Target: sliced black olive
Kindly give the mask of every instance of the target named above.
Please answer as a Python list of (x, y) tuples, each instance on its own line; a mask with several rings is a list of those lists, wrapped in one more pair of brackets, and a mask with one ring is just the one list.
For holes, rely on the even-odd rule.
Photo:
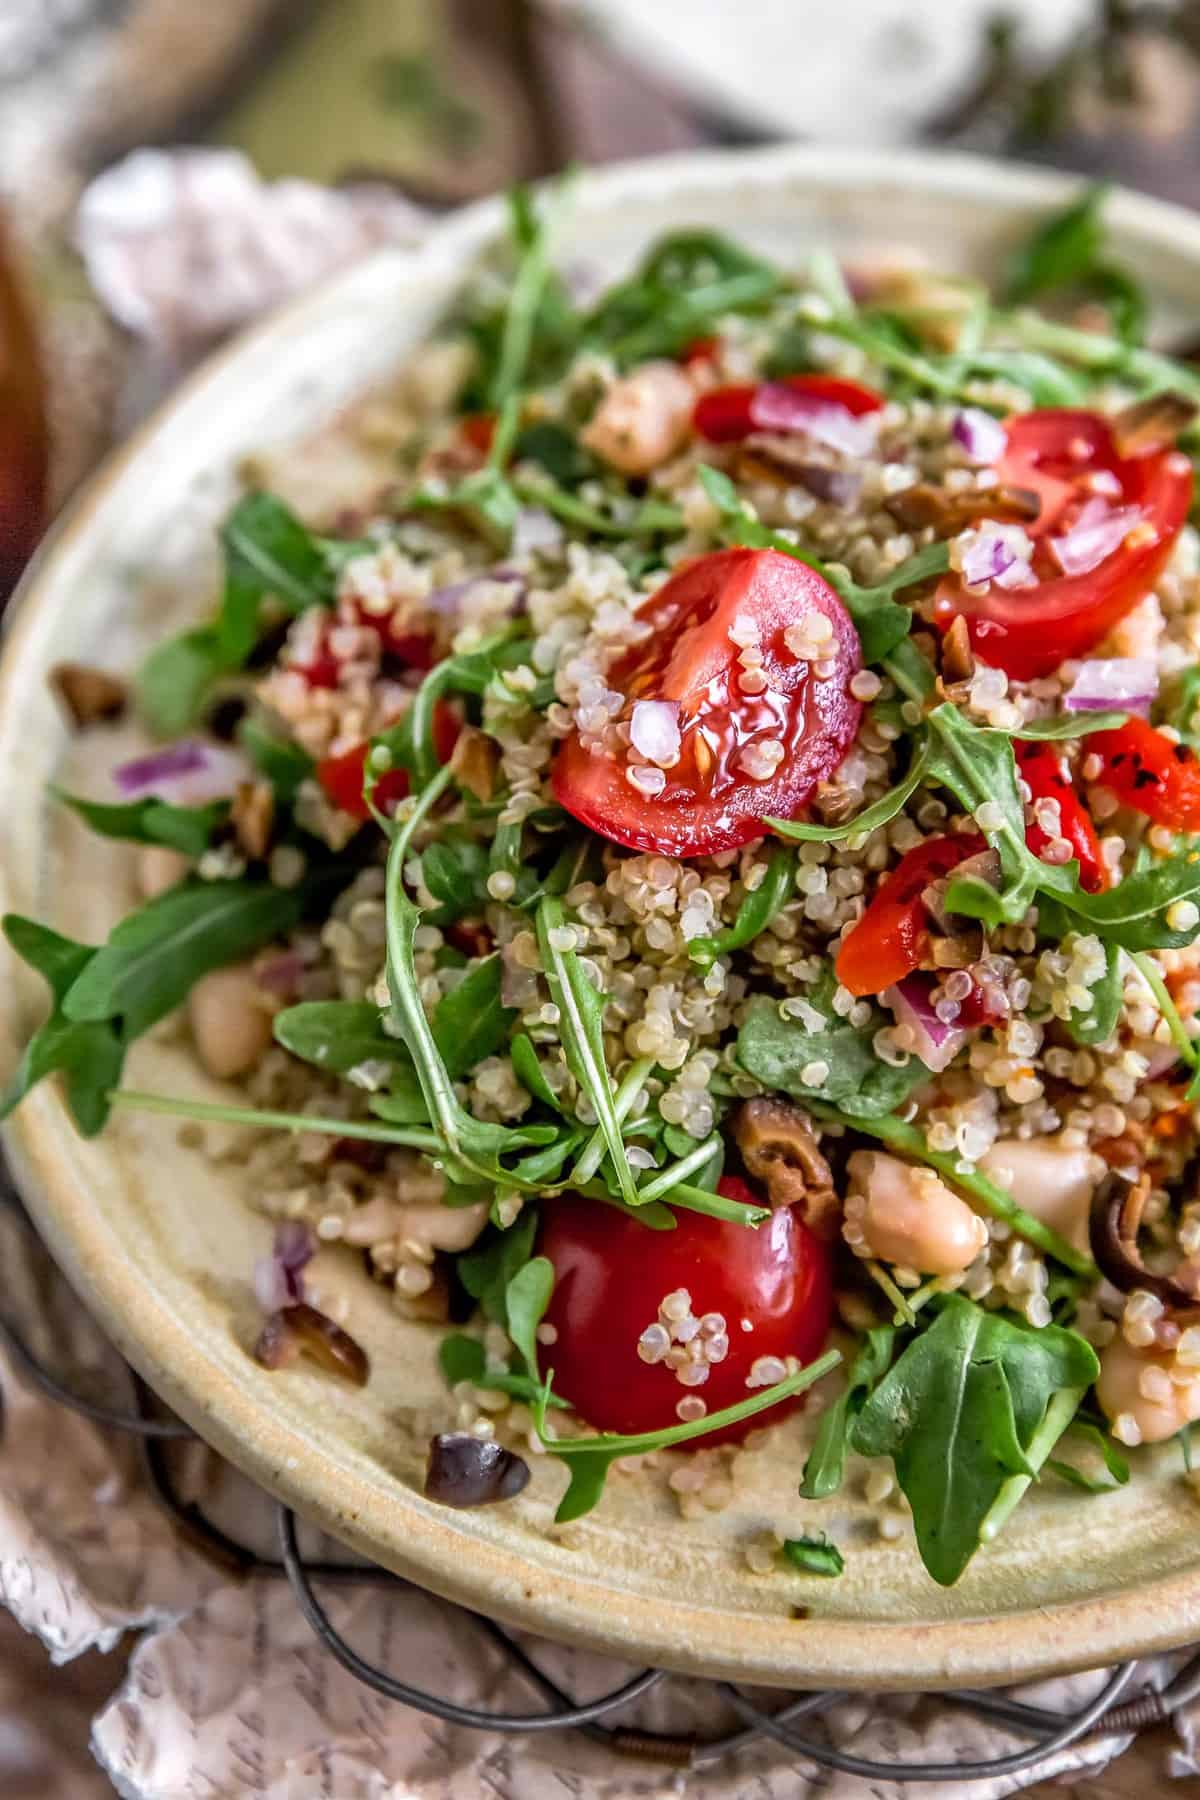
[(436, 1435), (430, 1443), (424, 1490), (427, 1497), (441, 1504), (466, 1509), (497, 1503), (513, 1498), (529, 1484), (530, 1468), (523, 1459), (493, 1440), (478, 1438), (468, 1432)]

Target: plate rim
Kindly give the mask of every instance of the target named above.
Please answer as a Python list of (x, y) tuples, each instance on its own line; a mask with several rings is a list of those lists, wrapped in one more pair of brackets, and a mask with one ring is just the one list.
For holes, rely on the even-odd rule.
[[(1107, 1594), (991, 1616), (922, 1623), (821, 1617), (805, 1623), (773, 1614), (736, 1614), (736, 1652), (713, 1645), (714, 1613), (690, 1602), (606, 1589), (600, 1581), (553, 1574), (519, 1549), (477, 1541), (470, 1570), (463, 1568), (462, 1538), (398, 1482), (386, 1505), (404, 1511), (404, 1546), (384, 1549), (370, 1524), (384, 1503), (374, 1488), (322, 1455), (310, 1440), (240, 1392), (198, 1356), (184, 1326), (113, 1253), (116, 1236), (90, 1207), (63, 1143), (71, 1129), (58, 1089), (43, 1083), (3, 1130), (13, 1176), (55, 1258), (121, 1353), (195, 1430), (259, 1485), (357, 1550), (443, 1597), (542, 1635), (699, 1675), (747, 1680), (757, 1684), (924, 1689), (1033, 1679), (1180, 1646), (1200, 1630), (1200, 1565)], [(61, 515), (9, 603), (0, 668), (0, 734), (43, 603), (52, 603), (57, 571), (86, 538), (98, 507), (181, 409), (243, 362), (248, 363), (362, 279), (393, 270), (397, 282), (429, 272), (464, 271), (502, 223), (503, 201), (492, 197), (438, 224), (413, 248), (384, 248), (309, 291), (210, 356), (102, 466)], [(971, 197), (997, 207), (1049, 210), (1079, 188), (1074, 176), (971, 156), (789, 146), (758, 150), (688, 152), (590, 171), (580, 182), (579, 205), (586, 211), (678, 185), (695, 192), (748, 182), (769, 188), (792, 183), (847, 191), (912, 184), (930, 196)], [(1120, 228), (1195, 261), (1200, 284), (1200, 215), (1118, 188), (1108, 202)], [(14, 1043), (11, 990), (0, 994), (0, 1026)]]

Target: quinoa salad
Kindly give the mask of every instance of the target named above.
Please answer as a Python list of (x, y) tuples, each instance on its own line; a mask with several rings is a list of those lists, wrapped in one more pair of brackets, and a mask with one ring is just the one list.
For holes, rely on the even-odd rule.
[[(1183, 1480), (1200, 1399), (1200, 567), (1192, 510), (1200, 383), (1193, 347), (1149, 342), (1145, 299), (1106, 245), (1100, 189), (1040, 226), (990, 288), (898, 256), (847, 267), (809, 243), (784, 268), (705, 228), (671, 233), (613, 286), (558, 269), (553, 237), (571, 197), (513, 195), (511, 237), (409, 369), (337, 427), (369, 444), (383, 474), (349, 504), (289, 506), (254, 467), (221, 532), (225, 582), (207, 621), (157, 646), (135, 678), (73, 664), (52, 678), (80, 732), (133, 710), (156, 740), (98, 796), (56, 793), (92, 830), (131, 843), (145, 902), (96, 947), (10, 914), (8, 943), (48, 981), (52, 1005), (0, 1102), (0, 1117), (52, 1075), (85, 1135), (121, 1106), (233, 1128), (251, 1202), (275, 1221), (274, 1251), (252, 1273), (263, 1324), (253, 1355), (282, 1372), (302, 1354), (351, 1383), (371, 1379), (350, 1308), (322, 1290), (319, 1264), (340, 1245), (437, 1334), (446, 1421), (430, 1447), (425, 1493), (450, 1507), (509, 1502), (547, 1456), (563, 1464), (559, 1522), (601, 1506), (610, 1471), (650, 1467), (689, 1516), (730, 1504), (747, 1442), (770, 1453), (777, 1419), (805, 1408), (808, 1447), (788, 1477), (806, 1501), (837, 1494), (851, 1454), (884, 1538), (912, 1537), (932, 1580), (952, 1585), (1035, 1482), (1070, 1484), (1080, 1506), (1129, 1480), (1130, 1454), (1172, 1438)], [(184, 1032), (226, 1101), (122, 1089), (126, 1049), (150, 1030)], [(845, 1549), (817, 1532), (759, 1539), (744, 1552), (755, 1572), (837, 1577)]]

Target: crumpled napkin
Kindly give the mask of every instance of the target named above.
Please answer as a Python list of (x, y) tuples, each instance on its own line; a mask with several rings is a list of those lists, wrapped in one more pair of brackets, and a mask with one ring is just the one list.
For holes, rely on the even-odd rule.
[[(62, 1664), (96, 1651), (111, 1653), (114, 1691), (93, 1719), (92, 1751), (124, 1800), (311, 1800), (475, 1800), (484, 1791), (503, 1800), (617, 1800), (684, 1794), (732, 1800), (752, 1791), (764, 1800), (902, 1800), (898, 1784), (822, 1772), (763, 1740), (729, 1760), (681, 1771), (617, 1757), (576, 1734), (511, 1736), (453, 1728), (380, 1698), (342, 1669), (313, 1636), (285, 1582), (262, 1575), (238, 1580), (190, 1547), (155, 1501), (134, 1444), (65, 1410), (22, 1383), (0, 1350), (0, 1603)], [(81, 207), (77, 236), (92, 280), (110, 312), (145, 344), (161, 376), (183, 367), (219, 336), (376, 243), (413, 237), (423, 216), (386, 190), (328, 193), (297, 182), (263, 185), (245, 159), (227, 151), (137, 152), (93, 183)], [(363, 1654), (403, 1678), (472, 1705), (536, 1711), (540, 1700), (467, 1615), (402, 1584), (321, 1590), (332, 1621)], [(14, 1211), (0, 1205), (0, 1308), (47, 1363), (113, 1400), (126, 1378)], [(1001, 1755), (1024, 1740), (935, 1699), (851, 1697), (827, 1708), (822, 1720), (835, 1744), (864, 1756), (950, 1760)], [(3, 1639), (0, 1643), (0, 1785), (5, 1793), (85, 1793), (77, 1766), (54, 1786), (44, 1772), (63, 1765), (55, 1712), (44, 1704), (7, 1713)], [(188, 1494), (237, 1537), (273, 1554), (274, 1505), (200, 1444), (174, 1450)], [(669, 1680), (640, 1702), (633, 1721), (644, 1728), (710, 1734), (723, 1722), (722, 1704), (708, 1683)], [(633, 1671), (578, 1650), (523, 1640), (531, 1655), (570, 1693), (606, 1692)], [(971, 1785), (972, 1799), (989, 1800), (1051, 1776), (1097, 1772), (1130, 1741), (1120, 1735), (1059, 1753), (1030, 1774)], [(1054, 1709), (1081, 1705), (1104, 1677), (1097, 1674), (1037, 1685), (1025, 1697)], [(1182, 1719), (1171, 1774), (1200, 1774), (1200, 1703)], [(1167, 1681), (1180, 1658), (1146, 1663), (1127, 1692)], [(959, 1800), (961, 1782), (925, 1785), (930, 1800)]]

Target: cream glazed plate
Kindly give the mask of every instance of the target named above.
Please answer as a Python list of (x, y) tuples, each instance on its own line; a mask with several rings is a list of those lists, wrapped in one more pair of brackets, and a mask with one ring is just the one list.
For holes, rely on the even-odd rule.
[[(427, 1439), (451, 1420), (453, 1404), (436, 1369), (437, 1328), (404, 1321), (347, 1251), (337, 1277), (354, 1290), (354, 1331), (371, 1356), (372, 1380), (359, 1391), (304, 1366), (270, 1374), (247, 1354), (259, 1321), (249, 1274), (271, 1231), (247, 1206), (237, 1159), (181, 1144), (177, 1121), (119, 1111), (100, 1139), (80, 1140), (52, 1083), (31, 1094), (7, 1132), (7, 1148), (34, 1215), (75, 1286), (131, 1361), (192, 1426), (260, 1484), (366, 1555), (437, 1592), (518, 1626), (683, 1670), (768, 1684), (898, 1688), (993, 1683), (1063, 1671), (1182, 1643), (1200, 1633), (1200, 1537), (1194, 1492), (1180, 1477), (1178, 1449), (1139, 1453), (1129, 1487), (1082, 1504), (1066, 1486), (1038, 1488), (955, 1588), (942, 1590), (923, 1571), (909, 1536), (883, 1542), (857, 1476), (820, 1506), (797, 1499), (806, 1425), (794, 1418), (741, 1458), (736, 1499), (723, 1511), (683, 1520), (660, 1469), (616, 1473), (595, 1512), (563, 1527), (552, 1520), (566, 1477), (560, 1462), (537, 1458), (532, 1485), (504, 1507), (452, 1513), (422, 1496)], [(204, 615), (217, 573), (214, 526), (234, 495), (238, 463), (313, 435), (356, 398), (383, 388), (439, 319), (471, 265), (504, 231), (503, 208), (492, 201), (436, 228), (418, 251), (382, 251), (269, 322), (206, 366), (89, 487), (29, 576), (14, 612), (0, 675), (0, 904), (96, 942), (132, 901), (132, 853), (92, 836), (45, 797), (48, 782), (76, 786), (79, 757), (46, 683), (47, 670), (65, 660), (130, 671), (157, 640)], [(616, 270), (668, 226), (714, 225), (795, 267), (816, 244), (851, 253), (913, 247), (944, 268), (990, 272), (1034, 220), (1064, 203), (1074, 185), (1055, 176), (956, 158), (792, 148), (747, 155), (702, 155), (615, 168), (583, 180), (563, 254)], [(1133, 195), (1115, 195), (1107, 212), (1116, 246), (1155, 294), (1165, 322), (1195, 319), (1200, 299), (1200, 219)], [(845, 1576), (822, 1584), (751, 1572), (743, 1550), (770, 1527), (792, 1536), (827, 1528), (847, 1552)], [(221, 1098), (176, 1039), (160, 1035), (135, 1047), (126, 1081), (139, 1088)], [(6, 1074), (43, 1006), (42, 985), (5, 951), (2, 1055)], [(338, 458), (336, 427), (300, 465), (313, 490), (371, 474)], [(89, 737), (87, 780), (98, 792), (97, 744), (115, 763), (130, 752), (129, 734)], [(303, 511), (306, 497), (293, 480), (286, 494)]]

